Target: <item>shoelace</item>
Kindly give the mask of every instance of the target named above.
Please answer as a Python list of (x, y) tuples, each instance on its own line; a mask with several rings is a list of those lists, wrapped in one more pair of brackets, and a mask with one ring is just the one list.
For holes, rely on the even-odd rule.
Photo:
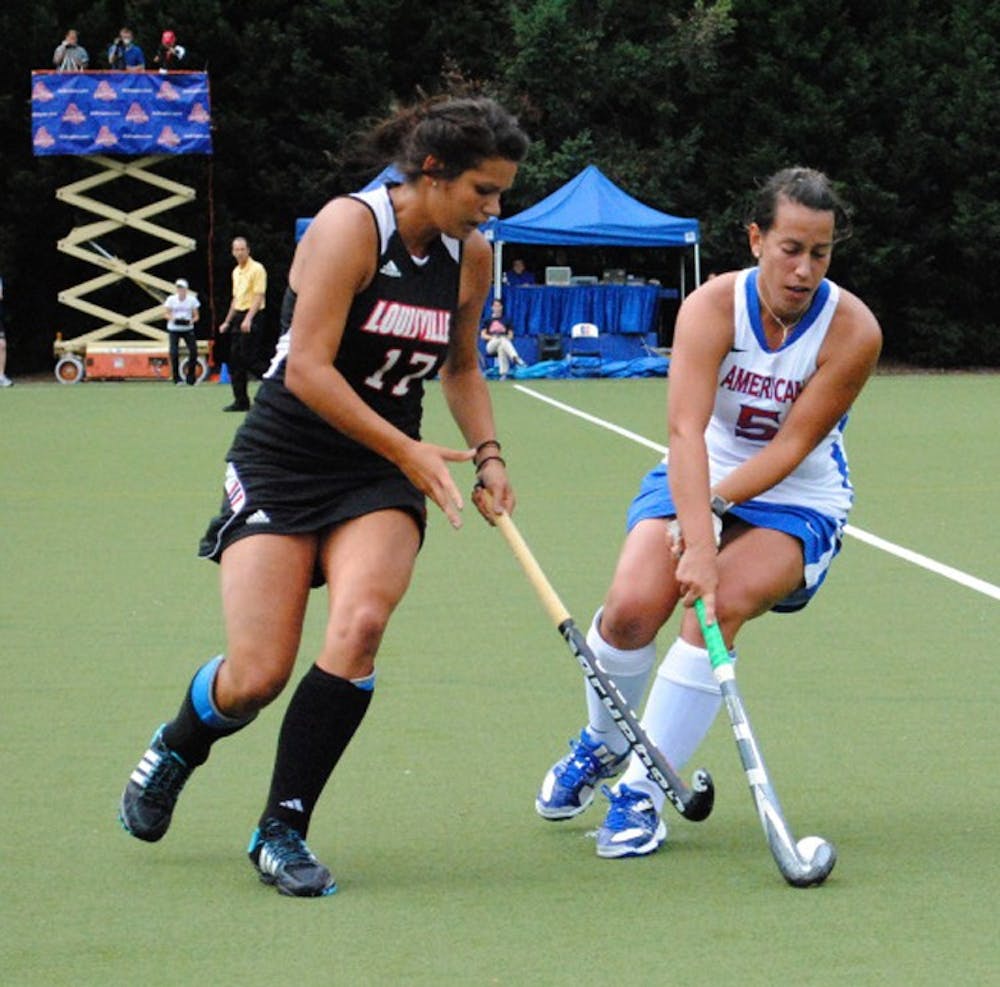
[(146, 785), (144, 786), (147, 797), (164, 804), (169, 804), (175, 801), (191, 773), (190, 769), (172, 752), (167, 751), (159, 754), (159, 760), (150, 773)]
[(570, 740), (569, 744), (573, 755), (572, 759), (565, 767), (561, 775), (560, 781), (570, 787), (574, 787), (582, 781), (589, 782), (601, 776), (603, 765), (598, 756), (592, 751), (587, 748), (578, 740)]
[(644, 813), (651, 808), (647, 796), (628, 790), (616, 793), (605, 785), (600, 789), (611, 803), (605, 824), (610, 829), (628, 828), (634, 825), (645, 825), (649, 822)]
[(299, 864), (312, 864), (316, 861), (313, 855), (297, 832), (289, 828), (283, 827), (264, 832), (264, 841), (267, 845), (269, 853), (287, 868)]

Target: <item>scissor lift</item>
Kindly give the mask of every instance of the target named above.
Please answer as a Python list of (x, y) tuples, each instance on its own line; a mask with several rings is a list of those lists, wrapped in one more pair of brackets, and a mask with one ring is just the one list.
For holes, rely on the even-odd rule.
[[(59, 302), (103, 321), (98, 328), (67, 340), (58, 332), (54, 346), (56, 359), (55, 376), (61, 383), (75, 383), (86, 377), (93, 379), (161, 379), (170, 377), (168, 332), (151, 323), (163, 321), (163, 300), (175, 289), (172, 282), (149, 272), (155, 267), (191, 253), (197, 248), (194, 240), (149, 219), (195, 200), (195, 189), (157, 174), (152, 169), (169, 156), (155, 155), (125, 160), (95, 154), (86, 158), (100, 169), (98, 173), (56, 189), (56, 199), (102, 218), (74, 228), (57, 245), (59, 251), (100, 268), (104, 273), (59, 292)], [(120, 210), (85, 193), (121, 179), (138, 180), (163, 191), (167, 195), (132, 211)], [(85, 297), (125, 279), (132, 281), (157, 302), (153, 306), (127, 316)], [(114, 256), (101, 246), (99, 238), (128, 227), (167, 244), (166, 248), (132, 262)], [(196, 381), (208, 375), (209, 342), (200, 339)]]

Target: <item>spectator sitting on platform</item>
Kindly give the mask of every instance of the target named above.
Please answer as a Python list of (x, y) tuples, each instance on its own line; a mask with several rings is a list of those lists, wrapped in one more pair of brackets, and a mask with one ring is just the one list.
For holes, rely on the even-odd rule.
[(503, 281), (506, 286), (511, 287), (517, 287), (527, 285), (534, 285), (536, 282), (535, 276), (531, 271), (527, 270), (523, 259), (518, 258), (513, 260), (511, 269), (504, 274)]
[(480, 336), (486, 343), (486, 353), (497, 358), (500, 379), (505, 379), (509, 374), (511, 362), (519, 366), (527, 365), (518, 353), (513, 342), (513, 330), (509, 322), (504, 319), (504, 303), (498, 299), (492, 302), (491, 315), (482, 322)]
[(158, 66), (161, 73), (178, 69), (180, 63), (186, 55), (186, 49), (181, 45), (177, 44), (175, 32), (171, 30), (164, 30), (161, 36), (161, 42), (157, 53), (153, 61)]
[(89, 63), (89, 55), (85, 48), (78, 44), (78, 32), (74, 29), (68, 29), (63, 41), (55, 48), (53, 56), (53, 64), (58, 72), (73, 72), (86, 70)]
[(123, 70), (133, 72), (145, 71), (145, 57), (143, 51), (134, 41), (134, 33), (130, 27), (123, 26), (114, 42), (109, 46), (107, 55), (110, 67), (114, 70)]

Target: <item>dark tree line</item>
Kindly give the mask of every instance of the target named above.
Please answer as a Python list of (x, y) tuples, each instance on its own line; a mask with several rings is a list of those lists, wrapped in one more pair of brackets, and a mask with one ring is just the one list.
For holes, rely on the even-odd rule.
[[(423, 6), (400, 0), (319, 0), (291, 5), (275, 0), (132, 0), (38, 0), (0, 10), (0, 32), (10, 50), (0, 69), (0, 171), (4, 196), (0, 219), (0, 271), (6, 282), (11, 372), (47, 369), (56, 330), (70, 336), (94, 325), (56, 301), (57, 292), (95, 272), (57, 252), (54, 244), (84, 217), (54, 199), (56, 188), (93, 172), (81, 158), (33, 158), (30, 146), (30, 70), (46, 67), (67, 26), (78, 28), (94, 69), (105, 67), (104, 49), (126, 21), (150, 58), (162, 30), (171, 27), (188, 50), (186, 68), (208, 68), (212, 89), (215, 155), (166, 162), (161, 173), (197, 188), (197, 201), (168, 215), (166, 223), (197, 239), (198, 251), (176, 264), (216, 307), (227, 303), (230, 237), (243, 233), (270, 270), (274, 311), (293, 249), (294, 219), (312, 214), (327, 198), (367, 181), (352, 152), (365, 123), (421, 93), (468, 89), (498, 96), (520, 115), (535, 143), (504, 208), (513, 213), (534, 203), (591, 163), (644, 203), (701, 221), (703, 267), (721, 269), (747, 263), (741, 223), (753, 183), (787, 163), (827, 169), (856, 208), (854, 236), (838, 247), (832, 276), (870, 302), (885, 328), (887, 356), (932, 366), (998, 365), (1000, 356), (997, 280), (992, 269), (1000, 242), (1000, 53), (1000, 0), (788, 0), (670, 0), (653, 4), (631, 0), (444, 0)], [(143, 192), (123, 188), (111, 193), (124, 208)], [(109, 248), (126, 256), (133, 245), (125, 232)], [(662, 258), (632, 258), (632, 264), (664, 264)]]

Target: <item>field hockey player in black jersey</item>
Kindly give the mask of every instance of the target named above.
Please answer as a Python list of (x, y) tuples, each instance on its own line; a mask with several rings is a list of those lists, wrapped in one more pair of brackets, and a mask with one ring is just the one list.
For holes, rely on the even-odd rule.
[[(281, 727), (269, 793), (247, 852), (261, 880), (289, 896), (322, 896), (336, 890), (334, 878), (305, 845), (310, 819), (320, 793), (368, 709), (375, 687), (375, 656), (390, 616), (406, 591), (424, 534), (427, 497), (458, 527), (464, 502), (449, 467), (472, 460), (477, 477), (472, 499), (486, 520), (515, 506), (477, 353), (478, 325), (490, 284), (492, 254), (478, 227), (499, 212), (501, 194), (510, 187), (529, 143), (514, 117), (487, 98), (443, 98), (404, 109), (372, 131), (372, 146), (402, 172), (403, 182), (332, 200), (317, 214), (297, 248), (282, 311), (283, 336), (254, 403), (227, 453), (223, 505), (201, 542), (200, 555), (219, 561), (227, 648), (196, 671), (175, 717), (160, 728), (128, 781), (120, 805), (121, 824), (138, 839), (155, 842), (166, 833), (181, 788), (218, 739), (241, 730), (282, 691), (294, 669), (310, 587), (326, 585), (328, 616), (323, 646), (292, 696)], [(421, 439), (423, 382), (435, 375), (468, 449), (448, 449)]]

